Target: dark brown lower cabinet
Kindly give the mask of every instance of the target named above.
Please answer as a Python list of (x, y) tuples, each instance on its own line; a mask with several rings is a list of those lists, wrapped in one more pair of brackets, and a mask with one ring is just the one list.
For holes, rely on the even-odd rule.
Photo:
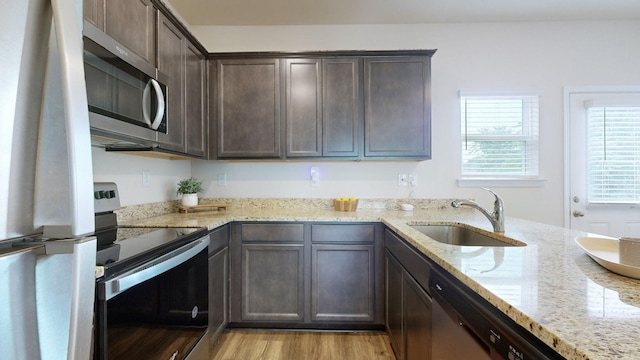
[(303, 255), (304, 246), (300, 244), (242, 244), (242, 288), (241, 321), (253, 321), (298, 322), (303, 320), (304, 316), (303, 302), (304, 298)]
[(405, 307), (404, 312), (406, 341), (405, 356), (405, 360), (427, 360), (431, 359), (432, 311), (432, 301), (430, 297), (417, 283), (412, 277), (405, 273), (404, 282), (404, 303)]
[(229, 226), (226, 225), (212, 231), (210, 235), (211, 242), (209, 248), (209, 257), (208, 261), (209, 275), (209, 341), (210, 347), (214, 345), (217, 339), (226, 326), (228, 321), (229, 277)]
[(382, 244), (383, 224), (361, 224), (283, 223), (234, 223), (231, 238), (231, 298), (230, 325), (237, 327), (346, 329), (382, 329), (384, 309), (382, 270)]
[(375, 254), (373, 245), (332, 245), (312, 245), (312, 288), (311, 295), (312, 321), (343, 322), (347, 321), (364, 322), (372, 322), (375, 318)]
[(429, 273), (430, 265), (404, 243), (394, 234), (387, 230), (385, 234), (385, 291), (386, 309), (385, 314), (386, 326), (397, 360), (431, 360), (432, 328), (432, 299), (424, 288), (428, 288), (428, 279), (426, 283), (419, 275), (420, 281), (413, 277), (409, 269), (419, 270), (420, 274)]
[(404, 296), (403, 287), (404, 283), (403, 278), (403, 268), (395, 258), (387, 252), (385, 259), (385, 281), (386, 289), (385, 293), (386, 307), (385, 316), (387, 332), (390, 338), (391, 344), (395, 352), (397, 360), (403, 360), (405, 351), (404, 330), (403, 322)]

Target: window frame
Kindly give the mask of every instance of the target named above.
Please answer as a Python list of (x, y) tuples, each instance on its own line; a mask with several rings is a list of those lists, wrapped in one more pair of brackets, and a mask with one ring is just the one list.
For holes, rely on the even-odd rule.
[[(460, 152), (460, 177), (457, 182), (460, 187), (490, 186), (523, 187), (542, 187), (546, 180), (540, 177), (539, 117), (541, 97), (540, 92), (515, 90), (496, 90), (464, 91), (459, 91), (458, 103), (460, 112)], [(489, 100), (506, 99), (533, 99), (532, 104), (536, 109), (525, 109), (522, 116), (523, 132), (518, 134), (498, 134), (480, 135), (468, 134), (464, 125), (468, 120), (464, 111), (465, 100), (470, 98), (477, 100), (485, 99)], [(465, 172), (464, 161), (464, 147), (467, 142), (476, 140), (483, 141), (524, 141), (526, 145), (523, 153), (528, 160), (536, 162), (531, 167), (532, 171), (519, 174), (477, 173)]]

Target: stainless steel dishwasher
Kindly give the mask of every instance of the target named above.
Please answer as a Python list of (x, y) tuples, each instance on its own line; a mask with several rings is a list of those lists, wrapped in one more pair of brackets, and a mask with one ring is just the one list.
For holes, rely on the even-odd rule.
[(433, 299), (432, 310), (432, 359), (447, 360), (472, 359), (477, 360), (490, 359), (526, 360), (565, 359), (552, 349), (476, 294), (456, 279), (452, 277), (434, 269), (431, 273), (429, 285)]

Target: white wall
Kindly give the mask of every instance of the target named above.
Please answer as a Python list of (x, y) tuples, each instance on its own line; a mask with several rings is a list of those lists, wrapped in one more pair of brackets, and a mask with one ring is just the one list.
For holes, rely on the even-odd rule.
[[(176, 198), (176, 186), (179, 180), (191, 176), (191, 161), (183, 160), (167, 160), (109, 152), (105, 152), (102, 148), (92, 148), (94, 182), (115, 182), (118, 186), (122, 206), (156, 202), (168, 201)], [(142, 171), (149, 171), (149, 187), (143, 186)]]
[[(397, 187), (397, 173), (411, 173), (419, 179), (414, 195), (423, 198), (473, 197), (490, 207), (491, 197), (478, 189), (456, 187), (460, 164), (458, 90), (511, 89), (539, 91), (542, 96), (540, 107), (540, 176), (549, 180), (540, 188), (494, 188), (504, 196), (507, 215), (558, 225), (563, 225), (563, 87), (582, 85), (640, 85), (640, 40), (640, 21), (621, 22), (569, 22), (406, 25), (227, 27), (191, 27), (192, 31), (210, 52), (265, 51), (438, 49), (432, 60), (432, 98), (433, 160), (421, 162), (311, 162), (307, 163), (291, 162), (248, 163), (242, 162), (192, 162), (191, 173), (206, 180), (206, 197), (333, 197), (338, 196), (375, 197), (408, 197), (410, 189)], [(320, 187), (312, 188), (309, 181), (310, 166), (319, 166), (321, 173)], [(217, 186), (217, 174), (227, 174), (227, 187)], [(135, 181), (140, 171), (136, 169), (130, 178)], [(157, 189), (166, 194), (166, 188)]]

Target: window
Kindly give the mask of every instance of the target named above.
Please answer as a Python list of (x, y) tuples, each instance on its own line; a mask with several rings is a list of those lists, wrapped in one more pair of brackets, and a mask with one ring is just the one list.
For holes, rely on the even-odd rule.
[(539, 96), (514, 94), (486, 95), (465, 94), (461, 92), (460, 96), (461, 114), (462, 148), (462, 177), (471, 177), (515, 179), (536, 178), (538, 174), (538, 118)]
[(587, 153), (588, 161), (587, 178), (589, 203), (615, 204), (640, 203), (640, 106), (608, 105), (595, 104), (591, 101), (586, 101), (585, 105), (587, 112)]

